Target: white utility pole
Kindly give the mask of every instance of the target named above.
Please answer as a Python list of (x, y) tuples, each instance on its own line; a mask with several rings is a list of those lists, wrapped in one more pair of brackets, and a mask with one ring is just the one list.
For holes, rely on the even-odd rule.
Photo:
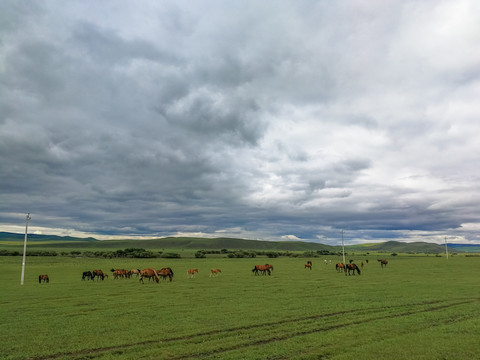
[(28, 221), (31, 219), (30, 214), (29, 212), (26, 216), (26, 223), (25, 232), (24, 243), (23, 258), (22, 262), (21, 281), (21, 285), (25, 284), (24, 283), (24, 274), (25, 270), (26, 254), (27, 237), (28, 229)]
[(343, 264), (346, 264), (345, 257), (344, 241), (344, 232), (342, 228), (341, 232), (342, 236), (342, 246), (343, 260)]

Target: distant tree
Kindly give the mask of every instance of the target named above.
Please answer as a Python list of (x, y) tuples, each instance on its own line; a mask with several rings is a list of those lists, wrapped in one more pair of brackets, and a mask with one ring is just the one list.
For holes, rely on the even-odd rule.
[(266, 256), (270, 258), (276, 258), (280, 255), (276, 252), (266, 252)]
[(164, 253), (160, 256), (163, 258), (181, 258), (180, 254), (176, 253)]
[(195, 255), (196, 258), (206, 258), (206, 252), (204, 250), (200, 250), (196, 252)]

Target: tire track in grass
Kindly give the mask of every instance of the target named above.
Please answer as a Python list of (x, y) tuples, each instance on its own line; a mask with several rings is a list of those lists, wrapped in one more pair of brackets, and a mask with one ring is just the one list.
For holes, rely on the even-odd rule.
[[(437, 311), (456, 306), (468, 303), (472, 303), (474, 301), (462, 301), (454, 303), (430, 307), (426, 309), (413, 310), (395, 314), (383, 315), (365, 319), (356, 320), (345, 323), (318, 327), (302, 331), (290, 332), (284, 335), (276, 335), (269, 338), (261, 339), (247, 343), (243, 343), (206, 352), (201, 352), (193, 354), (184, 355), (168, 358), (171, 360), (175, 360), (194, 359), (216, 355), (232, 351), (243, 349), (254, 346), (260, 346), (275, 342), (284, 341), (296, 337), (340, 329), (354, 325), (358, 325), (381, 320), (385, 320), (395, 318), (399, 318), (412, 315)], [(301, 322), (302, 320), (297, 321)]]
[(447, 303), (448, 300), (438, 300), (412, 304), (371, 308), (355, 309), (324, 314), (314, 315), (304, 317), (287, 319), (271, 322), (266, 322), (259, 324), (242, 326), (219, 330), (214, 330), (164, 339), (158, 340), (148, 340), (127, 344), (88, 349), (71, 352), (63, 352), (49, 355), (30, 357), (29, 360), (44, 360), (57, 359), (63, 357), (68, 357), (72, 358), (80, 356), (100, 354), (112, 351), (123, 350), (145, 345), (166, 344), (185, 341), (189, 341), (215, 335), (234, 335), (239, 332), (251, 330), (271, 326), (279, 326), (287, 324), (301, 324), (302, 322), (336, 317), (346, 315), (359, 315), (388, 310), (415, 306), (418, 307), (430, 306), (424, 309), (414, 309), (398, 313), (381, 315), (368, 318), (363, 318), (345, 323), (316, 327), (302, 331), (290, 332), (284, 335), (277, 335), (244, 343), (244, 342), (210, 351), (201, 352), (193, 354), (192, 353), (168, 358), (177, 360), (210, 356), (254, 346), (259, 346), (271, 343), (282, 341), (296, 337), (308, 335), (319, 332), (323, 332), (335, 330), (354, 325), (364, 324), (370, 322), (381, 320), (403, 317), (421, 313), (427, 313), (474, 302), (478, 302), (480, 299), (464, 299), (451, 303)]

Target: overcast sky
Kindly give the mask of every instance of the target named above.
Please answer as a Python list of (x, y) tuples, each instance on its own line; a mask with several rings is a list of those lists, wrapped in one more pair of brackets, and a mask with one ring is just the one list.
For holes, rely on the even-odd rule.
[(393, 240), (418, 241), (480, 243), (480, 4), (477, 0), (419, 1), (122, 1), (6, 1), (0, 7), (0, 231), (24, 232), (25, 214), (31, 212), (30, 231), (45, 234), (115, 237), (191, 235), (271, 240), (294, 239), (338, 245), (344, 228), (347, 243)]

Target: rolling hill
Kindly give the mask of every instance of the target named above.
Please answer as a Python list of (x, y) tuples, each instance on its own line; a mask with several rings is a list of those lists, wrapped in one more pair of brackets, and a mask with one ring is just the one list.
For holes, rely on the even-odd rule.
[[(341, 252), (341, 246), (332, 246), (318, 243), (295, 241), (271, 241), (251, 240), (232, 238), (206, 238), (184, 237), (172, 237), (143, 240), (130, 239), (102, 241), (94, 238), (60, 237), (62, 236), (28, 234), (29, 247), (45, 247), (47, 242), (49, 248), (63, 249), (74, 246), (85, 250), (138, 248), (151, 249), (186, 249), (197, 250), (201, 249), (208, 250), (214, 249), (276, 251), (318, 251)], [(413, 242), (409, 243), (393, 241), (388, 242), (351, 245), (344, 246), (347, 253), (356, 252), (406, 253), (445, 253), (444, 245), (422, 242)], [(0, 243), (16, 246), (23, 244), (24, 234), (0, 232)], [(449, 252), (480, 252), (480, 245), (448, 244)]]

